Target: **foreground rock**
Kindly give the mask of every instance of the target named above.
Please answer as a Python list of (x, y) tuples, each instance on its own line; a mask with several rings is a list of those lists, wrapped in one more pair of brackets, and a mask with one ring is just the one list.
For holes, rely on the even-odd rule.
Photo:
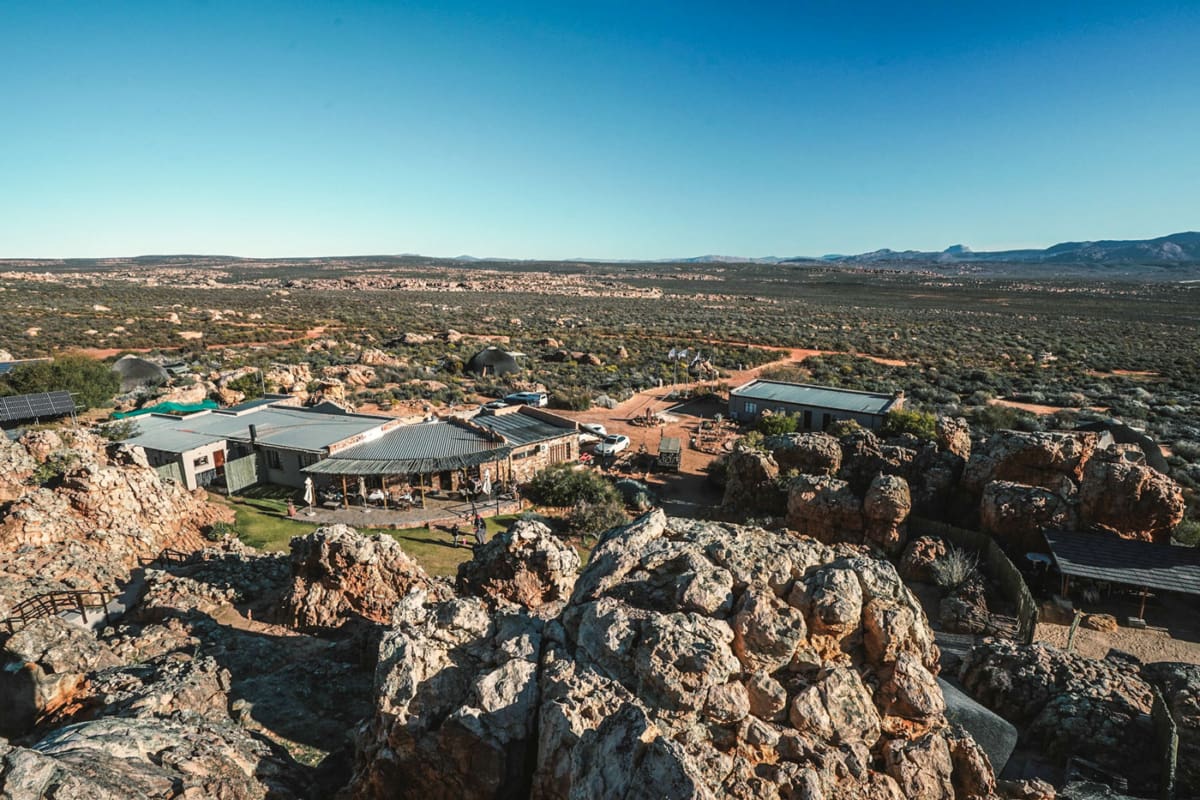
[(421, 797), (434, 798), (517, 798), (527, 796), (527, 764), (532, 753), (538, 699), (537, 668), (543, 622), (521, 611), (503, 610), (492, 615), (479, 597), (435, 602), (420, 588), (405, 598), (395, 610), (394, 624), (381, 642), (376, 684), (378, 715), (362, 732), (355, 775), (347, 794), (357, 798)]
[(942, 798), (993, 797), (994, 781), (987, 758), (968, 736), (948, 724), (937, 682), (938, 654), (922, 610), (891, 566), (847, 545), (834, 546), (760, 529), (668, 518), (658, 511), (603, 536), (560, 618), (545, 623), (514, 608), (488, 616), (486, 603), (474, 598), (434, 602), (420, 590), (403, 599), (380, 650), (378, 715), (361, 736), (356, 778), (347, 795), (360, 798), (419, 796), (435, 798), (533, 797)]
[(991, 641), (973, 648), (963, 660), (960, 677), (967, 694), (1017, 726), (1021, 733), (1021, 744), (1063, 764), (1070, 755), (1089, 759), (1114, 774), (1128, 777), (1131, 788), (1155, 789), (1158, 768), (1151, 712), (1152, 696), (1151, 686), (1137, 674), (1137, 667), (1110, 660), (1098, 661), (1038, 643), (1024, 647), (1007, 641)]
[(188, 552), (204, 547), (203, 533), (216, 521), (231, 519), (231, 511), (173, 483), (164, 483), (136, 452), (116, 446), (83, 431), (71, 431), (62, 435), (42, 431), (15, 445), (38, 463), (43, 485), (24, 485), (18, 497), (0, 514), (0, 618), (19, 602), (38, 593), (71, 589), (115, 590), (140, 563), (149, 562), (169, 547)]
[(437, 597), (448, 596), (449, 588), (444, 584), (433, 581), (393, 538), (380, 534), (366, 537), (345, 524), (323, 526), (307, 536), (293, 538), (291, 544), (292, 582), (281, 603), (281, 615), (288, 624), (302, 629), (333, 628), (354, 617), (384, 624), (390, 622), (393, 608), (413, 588), (425, 590)]
[(513, 604), (532, 609), (540, 609), (565, 602), (570, 596), (581, 562), (576, 550), (556, 537), (546, 525), (535, 521), (519, 520), (504, 533), (494, 537), (483, 546), (475, 550), (472, 558), (459, 566), (457, 580), (458, 591), (487, 598), (494, 604)]
[(1178, 797), (1200, 796), (1200, 665), (1169, 662), (1147, 664), (1142, 670), (1142, 675), (1159, 689), (1176, 723), (1179, 740), (1177, 781)]

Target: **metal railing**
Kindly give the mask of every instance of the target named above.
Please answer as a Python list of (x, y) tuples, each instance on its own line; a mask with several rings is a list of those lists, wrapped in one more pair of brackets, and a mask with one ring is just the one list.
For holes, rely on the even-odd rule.
[[(88, 623), (88, 611), (89, 607), (102, 614), (113, 596), (111, 592), (99, 590), (66, 590), (39, 594), (25, 600), (13, 607), (8, 618), (0, 620), (0, 625), (7, 629), (10, 635), (31, 622), (47, 616), (55, 616), (67, 611), (78, 611), (84, 623)], [(89, 606), (89, 600), (98, 601)]]

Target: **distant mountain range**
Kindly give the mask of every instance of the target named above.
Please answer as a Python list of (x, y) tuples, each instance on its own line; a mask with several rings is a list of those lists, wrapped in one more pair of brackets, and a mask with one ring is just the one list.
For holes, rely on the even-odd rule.
[(854, 255), (833, 254), (814, 257), (805, 256), (752, 258), (732, 256), (708, 255), (690, 258), (663, 260), (675, 263), (806, 263), (819, 262), (878, 265), (903, 263), (946, 264), (992, 263), (1104, 265), (1119, 266), (1135, 265), (1158, 266), (1189, 265), (1200, 264), (1200, 232), (1181, 232), (1153, 239), (1141, 240), (1110, 240), (1060, 243), (1044, 249), (1030, 249), (976, 252), (961, 244), (953, 245), (940, 252), (911, 250), (901, 251), (885, 249)]

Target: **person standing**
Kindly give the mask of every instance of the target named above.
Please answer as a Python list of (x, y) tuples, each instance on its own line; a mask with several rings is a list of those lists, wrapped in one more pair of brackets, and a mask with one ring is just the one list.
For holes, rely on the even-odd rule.
[(480, 516), (476, 518), (475, 533), (476, 540), (478, 545), (482, 545), (486, 543), (486, 525)]

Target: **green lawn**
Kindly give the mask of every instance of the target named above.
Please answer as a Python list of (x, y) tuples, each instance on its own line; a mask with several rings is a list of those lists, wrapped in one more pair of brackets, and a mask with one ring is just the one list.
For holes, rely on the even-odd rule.
[[(269, 551), (288, 551), (291, 537), (311, 533), (319, 525), (288, 518), (286, 514), (287, 499), (294, 496), (294, 491), (285, 488), (257, 485), (233, 500), (216, 494), (210, 496), (212, 500), (222, 503), (234, 509), (236, 516), (235, 525), (241, 541), (257, 549)], [(363, 533), (383, 533), (396, 539), (407, 553), (417, 560), (430, 575), (452, 576), (456, 573), (458, 564), (469, 559), (472, 552), (471, 547), (453, 547), (448, 533), (439, 529), (431, 530), (421, 527), (397, 530), (359, 527)], [(489, 538), (497, 533), (505, 531), (515, 519), (516, 515), (503, 515), (486, 519)]]

